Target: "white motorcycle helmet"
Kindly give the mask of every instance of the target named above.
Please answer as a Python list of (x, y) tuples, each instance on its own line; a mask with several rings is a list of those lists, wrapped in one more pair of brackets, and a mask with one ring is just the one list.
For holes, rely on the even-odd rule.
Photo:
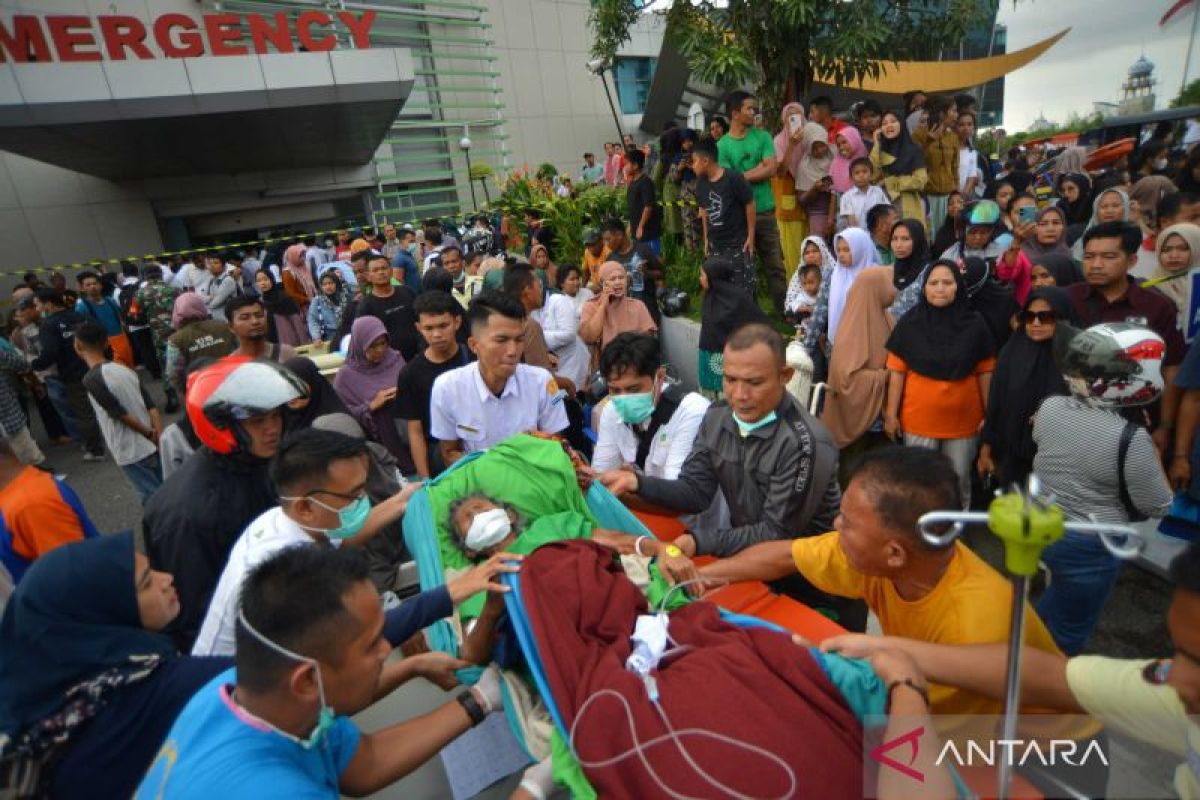
[(1151, 404), (1162, 395), (1164, 384), (1162, 364), (1166, 348), (1164, 340), (1152, 330), (1137, 324), (1121, 322), (1095, 325), (1074, 337), (1067, 347), (1061, 366), (1066, 383), (1072, 395), (1094, 407), (1115, 409)]

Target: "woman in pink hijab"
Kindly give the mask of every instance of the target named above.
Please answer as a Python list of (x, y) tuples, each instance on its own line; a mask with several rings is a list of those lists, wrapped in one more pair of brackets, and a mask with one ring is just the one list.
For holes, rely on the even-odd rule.
[(285, 293), (299, 308), (302, 316), (306, 315), (308, 306), (317, 293), (316, 285), (305, 261), (306, 247), (302, 244), (296, 244), (289, 247), (284, 254), (284, 265), (282, 280)]
[(856, 159), (868, 156), (868, 152), (857, 129), (852, 126), (846, 126), (834, 136), (833, 149), (835, 154), (830, 169), (834, 189), (839, 195), (848, 192), (853, 186), (850, 174), (850, 165)]
[(803, 241), (807, 233), (807, 218), (798, 201), (796, 186), (806, 149), (803, 132), (807, 119), (803, 108), (798, 102), (788, 102), (781, 111), (781, 128), (774, 138), (774, 146), (777, 163), (776, 175), (771, 181), (775, 204), (775, 213), (779, 229), (785, 269), (789, 280), (800, 262)]

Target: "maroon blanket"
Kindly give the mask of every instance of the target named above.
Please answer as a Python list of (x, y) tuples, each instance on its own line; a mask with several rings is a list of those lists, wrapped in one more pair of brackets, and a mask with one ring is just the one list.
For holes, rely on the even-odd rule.
[[(693, 645), (687, 652), (665, 659), (656, 674), (661, 705), (675, 730), (699, 727), (770, 750), (789, 764), (798, 781), (794, 796), (832, 800), (863, 797), (861, 725), (809, 652), (793, 644), (788, 636), (764, 629), (743, 629), (721, 621), (714, 605), (697, 601), (671, 614), (670, 635), (682, 645)], [(552, 694), (569, 729), (583, 703), (600, 689), (617, 690), (630, 704), (639, 741), (646, 742), (667, 732), (649, 700), (640, 676), (624, 668), (635, 618), (648, 609), (645, 597), (620, 571), (608, 552), (586, 540), (542, 546), (522, 562), (521, 590)], [(681, 740), (693, 759), (713, 777), (738, 792), (755, 797), (782, 797), (791, 783), (780, 765), (764, 756), (707, 737), (685, 736)], [(633, 746), (627, 713), (616, 698), (605, 696), (592, 703), (576, 731), (575, 750), (582, 760), (594, 762), (615, 756)], [(613, 766), (583, 769), (601, 798), (656, 798), (665, 794), (635, 754)], [(644, 751), (655, 771), (674, 791), (697, 797), (728, 797), (696, 774), (675, 745), (668, 740)]]

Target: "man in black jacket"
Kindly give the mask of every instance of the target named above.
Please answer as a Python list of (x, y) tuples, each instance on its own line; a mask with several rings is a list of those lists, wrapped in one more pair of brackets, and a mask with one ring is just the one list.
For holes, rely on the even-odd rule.
[[(793, 370), (786, 366), (783, 339), (777, 331), (763, 323), (749, 323), (734, 330), (724, 348), (724, 400), (713, 404), (704, 416), (691, 451), (676, 480), (652, 477), (635, 470), (621, 469), (603, 473), (599, 480), (616, 495), (635, 494), (643, 501), (683, 513), (697, 513), (706, 510), (719, 490), (728, 502), (731, 526), (716, 530), (693, 530), (673, 542), (685, 556), (710, 555), (726, 558), (756, 543), (819, 534), (833, 529), (841, 498), (837, 477), (838, 451), (827, 429), (796, 402), (785, 388)], [(859, 629), (866, 616), (861, 603), (828, 596), (801, 578), (777, 587), (809, 605), (836, 610), (843, 625)]]
[(59, 290), (43, 287), (35, 292), (35, 306), (40, 314), (39, 339), (41, 354), (30, 364), (36, 372), (54, 367), (58, 375), (46, 377), (47, 390), (52, 403), (70, 433), (85, 449), (83, 461), (104, 461), (104, 447), (95, 413), (82, 382), (88, 368), (74, 350), (73, 339), (75, 326), (85, 321), (84, 317), (66, 307), (63, 295)]
[(268, 475), (268, 463), (277, 450), (283, 431), (282, 406), (307, 392), (298, 377), (272, 362), (222, 360), (195, 373), (189, 380), (185, 411), (202, 446), (178, 468), (144, 506), (143, 527), (146, 554), (154, 568), (172, 574), (181, 610), (166, 632), (173, 636), (182, 653), (190, 651), (233, 543), (252, 520), (278, 502)]

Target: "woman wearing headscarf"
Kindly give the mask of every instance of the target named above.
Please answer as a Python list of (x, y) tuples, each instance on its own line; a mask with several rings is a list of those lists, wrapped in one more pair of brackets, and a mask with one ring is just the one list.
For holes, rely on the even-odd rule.
[(403, 463), (411, 464), (411, 456), (399, 434), (394, 420), (393, 407), (399, 374), (405, 363), (399, 352), (391, 348), (386, 328), (381, 320), (373, 316), (363, 316), (355, 320), (351, 329), (351, 337), (345, 362), (336, 375), (334, 387), (347, 409), (369, 433)]
[(0, 756), (5, 762), (5, 788), (18, 790), (16, 796), (63, 798), (131, 797), (173, 723), (194, 692), (233, 664), (229, 658), (195, 658), (179, 655), (171, 639), (159, 632), (178, 614), (179, 602), (169, 574), (151, 570), (145, 556), (135, 552), (132, 533), (124, 532), (64, 545), (35, 560), (8, 602), (0, 626)]
[(1067, 389), (1055, 356), (1065, 352), (1066, 345), (1077, 330), (1070, 326), (1072, 304), (1067, 294), (1061, 289), (1047, 287), (1033, 290), (1022, 309), (1018, 326), (998, 356), (990, 388), (986, 418), (981, 437), (981, 446), (976, 465), (980, 475), (994, 475), (1000, 486), (1006, 488), (1012, 484), (1023, 486), (1032, 469), (1036, 448), (1032, 436), (1032, 418), (1044, 398), (1053, 394), (1066, 395)]
[(959, 477), (964, 509), (969, 506), (971, 471), (975, 455), (975, 440), (985, 413), (994, 363), (995, 347), (986, 322), (970, 307), (965, 280), (954, 261), (940, 260), (926, 272), (921, 302), (897, 323), (887, 343), (889, 378), (884, 424), (885, 432), (894, 439), (903, 433), (905, 444), (939, 450), (950, 458)]
[(994, 351), (998, 352), (1007, 341), (1011, 333), (1014, 315), (1021, 309), (1014, 299), (1012, 289), (993, 278), (990, 264), (986, 260), (975, 257), (968, 257), (959, 263), (966, 287), (970, 307), (981, 315), (993, 337)]
[(1057, 205), (1065, 214), (1068, 227), (1078, 226), (1080, 231), (1088, 223), (1092, 210), (1092, 183), (1090, 177), (1081, 172), (1064, 174), (1059, 178), (1057, 187), (1059, 198)]
[(170, 383), (180, 398), (186, 397), (186, 375), (189, 363), (203, 357), (223, 358), (237, 348), (237, 339), (225, 322), (211, 319), (206, 303), (197, 293), (188, 291), (179, 295), (174, 302), (172, 313), (172, 326), (175, 330), (167, 339), (165, 372)]
[(1070, 250), (1065, 243), (1066, 213), (1059, 206), (1047, 206), (1039, 211), (1034, 222), (1017, 224), (1012, 233), (1012, 239), (1008, 247), (996, 262), (996, 277), (1013, 287), (1015, 300), (1021, 305), (1027, 299), (1031, 288), (1031, 272), (1033, 264), (1044, 256), (1053, 255), (1070, 257)]
[(831, 274), (836, 265), (836, 261), (822, 237), (816, 236), (808, 236), (803, 241), (801, 248), (801, 263), (789, 282), (784, 305), (785, 315), (797, 313), (802, 305), (815, 308), (817, 294), (820, 287), (819, 282), (816, 294), (809, 294), (804, 287), (803, 270), (808, 267), (816, 267), (820, 269), (821, 283)]
[(1080, 283), (1084, 281), (1085, 277), (1081, 268), (1071, 255), (1049, 253), (1038, 257), (1033, 263), (1030, 270), (1031, 288), (1035, 289), (1050, 286), (1065, 287), (1075, 283)]
[(893, 265), (893, 283), (896, 293), (891, 308), (891, 316), (896, 320), (900, 319), (920, 301), (924, 273), (933, 259), (924, 226), (920, 220), (908, 219), (897, 222), (892, 231), (890, 247), (895, 257)]
[(1087, 152), (1086, 148), (1080, 146), (1066, 147), (1054, 160), (1053, 169), (1053, 174), (1056, 181), (1069, 174), (1077, 175), (1086, 172), (1085, 163)]
[(781, 128), (773, 139), (777, 166), (771, 184), (775, 205), (775, 215), (780, 234), (780, 241), (785, 269), (789, 278), (794, 275), (801, 258), (801, 243), (806, 235), (811, 232), (809, 222), (799, 201), (799, 180), (802, 164), (807, 148), (805, 129), (807, 121), (803, 107), (798, 102), (788, 102), (781, 110)]
[(1191, 317), (1193, 272), (1200, 267), (1200, 227), (1192, 223), (1178, 223), (1165, 229), (1158, 234), (1155, 250), (1157, 262), (1151, 277), (1142, 285), (1147, 288), (1153, 287), (1175, 302), (1181, 332), (1189, 344), (1195, 336), (1196, 322)]
[(956, 191), (950, 194), (947, 199), (947, 214), (945, 220), (936, 226), (936, 232), (931, 247), (931, 253), (943, 253), (961, 239), (965, 228), (963, 217), (965, 202), (961, 194)]
[(1115, 187), (1110, 187), (1097, 190), (1092, 205), (1092, 213), (1084, 230), (1076, 241), (1072, 248), (1072, 255), (1076, 261), (1082, 262), (1083, 256), (1083, 235), (1094, 226), (1103, 223), (1115, 221), (1129, 222), (1132, 218), (1129, 197), (1123, 189)]
[[(888, 380), (886, 344), (895, 325), (894, 319), (888, 309), (896, 297), (893, 267), (871, 267), (861, 273), (848, 294), (842, 324), (856, 333), (836, 349), (829, 363), (828, 388), (822, 418), (839, 448), (847, 447), (864, 435), (877, 421), (883, 411)], [(924, 231), (919, 222), (915, 226)]]
[(851, 164), (858, 158), (868, 157), (868, 153), (859, 131), (852, 126), (847, 126), (838, 132), (834, 138), (834, 148), (835, 154), (828, 173), (833, 178), (833, 189), (840, 195), (850, 191), (853, 187), (850, 171)]
[(713, 255), (702, 264), (701, 283), (705, 290), (702, 307), (699, 343), (699, 383), (701, 391), (710, 397), (717, 397), (723, 390), (723, 350), (726, 340), (732, 331), (746, 323), (768, 321), (764, 312), (736, 281), (734, 263), (727, 256)]
[(871, 151), (870, 157), (875, 169), (873, 179), (884, 187), (903, 218), (926, 219), (923, 197), (928, 178), (923, 150), (912, 139), (902, 120), (895, 111), (884, 111), (879, 135)]
[(550, 258), (549, 250), (543, 244), (535, 244), (530, 248), (529, 263), (533, 267), (542, 283), (543, 289), (543, 297), (548, 292), (550, 287), (557, 286), (557, 267)]
[(837, 216), (836, 199), (832, 191), (832, 180), (830, 174), (833, 158), (833, 154), (828, 143), (828, 135), (826, 129), (818, 123), (810, 122), (803, 127), (804, 151), (796, 181), (800, 204), (807, 216), (809, 233), (816, 236), (827, 237)]
[(1179, 190), (1168, 177), (1160, 175), (1151, 175), (1139, 179), (1133, 186), (1129, 195), (1131, 203), (1130, 210), (1131, 220), (1140, 226), (1143, 236), (1143, 242), (1137, 253), (1137, 261), (1129, 273), (1135, 277), (1145, 279), (1153, 275), (1158, 265), (1158, 260), (1155, 254), (1158, 208), (1162, 198)]
[(836, 257), (836, 266), (822, 281), (815, 308), (810, 321), (805, 346), (816, 363), (821, 359), (826, 358), (833, 347), (848, 293), (855, 279), (864, 269), (877, 263), (878, 253), (869, 234), (861, 228), (849, 228), (835, 235), (834, 242)]
[(329, 270), (320, 278), (320, 292), (313, 300), (309, 307), (307, 315), (308, 330), (313, 342), (332, 342), (340, 328), (351, 301), (350, 293), (336, 270)]
[(580, 313), (579, 335), (584, 342), (601, 350), (619, 333), (632, 332), (652, 334), (657, 333), (657, 328), (643, 300), (628, 295), (629, 278), (627, 269), (619, 262), (607, 261), (599, 267), (600, 293), (585, 302)]
[(268, 327), (267, 337), (269, 342), (297, 346), (310, 342), (303, 311), (275, 280), (269, 270), (260, 270), (255, 277), (255, 284), (267, 315)]
[(303, 381), (309, 389), (307, 396), (297, 399), (283, 408), (284, 430), (288, 432), (310, 427), (317, 418), (328, 414), (347, 413), (347, 408), (337, 393), (312, 360), (301, 355), (287, 360), (282, 364)]
[(283, 288), (287, 295), (300, 310), (302, 314), (306, 312), (309, 304), (318, 292), (312, 275), (305, 261), (306, 247), (302, 244), (296, 244), (291, 246), (284, 252), (282, 276)]

